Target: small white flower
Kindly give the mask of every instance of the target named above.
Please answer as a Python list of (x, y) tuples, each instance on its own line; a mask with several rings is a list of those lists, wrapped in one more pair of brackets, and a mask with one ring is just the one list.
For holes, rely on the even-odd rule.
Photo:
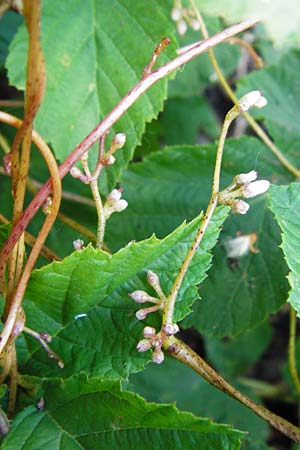
[(143, 320), (147, 317), (148, 311), (146, 309), (143, 309), (136, 311), (135, 315), (138, 320)]
[(164, 360), (164, 354), (160, 347), (159, 347), (155, 349), (152, 356), (152, 361), (157, 364), (161, 364)]
[(114, 137), (113, 141), (114, 143), (115, 148), (119, 149), (123, 147), (126, 141), (126, 134), (124, 133), (117, 133)]
[(137, 348), (138, 352), (143, 352), (148, 351), (151, 347), (151, 341), (147, 339), (143, 339), (139, 341), (136, 348)]
[(248, 173), (244, 174), (245, 173), (239, 174), (235, 177), (236, 184), (246, 184), (256, 180), (258, 174), (257, 173), (255, 170), (253, 170)]
[(243, 235), (245, 236), (240, 236), (233, 238), (226, 239), (224, 242), (224, 246), (226, 250), (227, 256), (229, 258), (239, 259), (240, 258), (245, 255), (249, 253), (250, 249), (251, 239), (251, 235)]
[(150, 339), (155, 337), (156, 333), (156, 331), (154, 327), (146, 326), (143, 330), (143, 334), (145, 338), (150, 338)]
[(162, 332), (167, 336), (171, 336), (179, 332), (179, 328), (177, 324), (173, 323), (175, 324), (167, 324), (162, 327)]
[(75, 178), (79, 178), (83, 175), (80, 169), (74, 166), (70, 169), (70, 175)]
[(104, 165), (109, 166), (114, 164), (116, 160), (116, 158), (112, 155), (108, 155), (108, 156), (106, 159), (104, 156)]
[(84, 248), (84, 241), (80, 239), (78, 239), (73, 241), (73, 247), (76, 251), (81, 250)]
[(120, 212), (126, 209), (128, 205), (128, 203), (125, 199), (121, 199), (117, 202), (116, 202), (115, 206), (115, 210), (116, 212)]
[(251, 107), (255, 107), (260, 108), (266, 105), (267, 104), (267, 100), (263, 97), (261, 91), (257, 90), (255, 90), (248, 93), (239, 99), (238, 104), (239, 108), (241, 112), (245, 112), (249, 110)]
[(121, 191), (117, 189), (113, 189), (110, 193), (107, 198), (107, 202), (115, 203), (121, 199), (121, 195), (122, 195)]
[(145, 303), (151, 301), (151, 297), (144, 291), (140, 290), (136, 290), (131, 293), (128, 294), (135, 302), (140, 303)]
[(172, 20), (176, 22), (182, 18), (182, 10), (179, 8), (175, 8), (177, 7), (173, 8), (171, 12), (171, 16)]
[(121, 199), (122, 193), (122, 191), (118, 189), (114, 189), (108, 196), (105, 203), (104, 208), (105, 216), (107, 220), (110, 216), (112, 214), (115, 212), (120, 212), (127, 208), (128, 204), (127, 200)]
[(242, 193), (245, 198), (251, 198), (263, 193), (264, 193), (268, 190), (270, 186), (270, 182), (266, 180), (258, 180), (260, 181), (255, 181), (247, 185), (242, 186), (241, 191), (242, 189)]
[(250, 205), (244, 201), (237, 199), (239, 200), (234, 200), (231, 206), (233, 212), (237, 214), (246, 214), (248, 211), (250, 207)]
[(186, 33), (187, 29), (187, 25), (185, 21), (183, 20), (179, 20), (177, 23), (177, 29), (178, 33), (182, 36)]
[(196, 31), (200, 29), (200, 25), (198, 20), (194, 19), (191, 21), (191, 25), (192, 29)]

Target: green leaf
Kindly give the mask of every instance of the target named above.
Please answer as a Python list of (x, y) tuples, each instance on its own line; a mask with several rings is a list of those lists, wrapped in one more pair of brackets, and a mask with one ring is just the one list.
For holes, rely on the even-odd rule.
[[(249, 433), (243, 441), (242, 450), (250, 450), (252, 444), (254, 449), (260, 449), (260, 446), (267, 437), (269, 429), (268, 425), (247, 408), (209, 384), (190, 369), (172, 358), (168, 357), (161, 366), (149, 365), (144, 371), (137, 374), (132, 374), (126, 387), (135, 391), (150, 401), (176, 402), (178, 408), (191, 411), (194, 414), (210, 418), (215, 421), (225, 423), (230, 423), (236, 428), (246, 431)], [(251, 393), (244, 392), (252, 397)], [(244, 390), (239, 385), (239, 389)]]
[(272, 335), (271, 328), (267, 322), (256, 328), (249, 331), (233, 339), (226, 339), (222, 340), (209, 338), (205, 339), (205, 347), (208, 360), (212, 362), (213, 366), (225, 376), (230, 378), (236, 376), (241, 375), (259, 359), (261, 355), (266, 349), (270, 343)]
[(299, 24), (300, 14), (297, 0), (289, 0), (288, 7), (280, 0), (272, 0), (272, 13), (270, 13), (270, 5), (268, 1), (264, 2), (260, 0), (247, 0), (242, 2), (239, 0), (231, 0), (229, 5), (228, 0), (214, 0), (213, 2), (209, 0), (197, 0), (201, 12), (211, 15), (218, 15), (228, 19), (231, 23), (237, 21), (254, 18), (262, 20), (268, 31), (272, 39), (280, 46), (291, 44), (300, 45), (299, 28)]
[(23, 17), (19, 14), (12, 11), (7, 11), (4, 15), (0, 17), (0, 67), (3, 66), (8, 53), (8, 47), (11, 41), (19, 26), (23, 21)]
[[(215, 257), (212, 269), (200, 289), (201, 301), (194, 304), (194, 313), (187, 318), (186, 326), (193, 325), (203, 334), (217, 337), (226, 336), (234, 336), (263, 322), (270, 313), (277, 311), (286, 299), (288, 286), (285, 277), (287, 270), (281, 251), (278, 247), (280, 240), (279, 229), (272, 215), (267, 209), (264, 195), (251, 200), (251, 209), (246, 216), (232, 215), (225, 225), (220, 240), (220, 244), (214, 250)], [(113, 217), (109, 222), (107, 232), (108, 245), (114, 249), (133, 239), (140, 240), (150, 235), (154, 231), (159, 238), (167, 234), (185, 218), (189, 220), (201, 209), (206, 208), (210, 195), (216, 148), (213, 144), (206, 146), (188, 146), (168, 148), (160, 152), (154, 152), (141, 163), (133, 164), (123, 177), (124, 196), (130, 204), (122, 215)], [(291, 179), (284, 169), (280, 167), (267, 148), (255, 138), (245, 137), (226, 141), (221, 180), (221, 188), (226, 187), (237, 173), (246, 173), (253, 169), (258, 170), (260, 177), (283, 183)], [(224, 244), (229, 237), (235, 237), (237, 233), (245, 234), (256, 233), (259, 253), (255, 254), (250, 252), (239, 260), (235, 271), (229, 264)]]
[(281, 58), (277, 64), (270, 66), (258, 71), (253, 72), (240, 80), (238, 84), (238, 97), (254, 89), (261, 89), (268, 102), (267, 106), (260, 110), (253, 110), (254, 115), (260, 118), (264, 118), (269, 132), (273, 138), (277, 146), (287, 155), (291, 162), (298, 167), (300, 163), (299, 150), (299, 142), (300, 126), (298, 118), (300, 113), (300, 90), (298, 74), (300, 70), (300, 50), (292, 50)]
[(270, 209), (274, 214), (282, 232), (282, 242), (281, 247), (285, 256), (286, 261), (290, 270), (288, 277), (288, 279), (291, 289), (288, 297), (288, 301), (297, 313), (297, 316), (300, 317), (300, 258), (299, 250), (300, 246), (300, 220), (299, 216), (300, 200), (300, 183), (293, 183), (288, 186), (271, 186), (270, 193)]
[[(142, 338), (142, 329), (144, 325), (136, 319), (134, 313), (138, 308), (136, 303), (127, 294), (139, 288), (151, 292), (146, 280), (146, 269), (151, 269), (160, 276), (161, 284), (166, 293), (169, 292), (199, 225), (199, 217), (187, 225), (183, 224), (163, 240), (159, 240), (154, 236), (138, 244), (132, 243), (112, 256), (104, 252), (89, 247), (82, 251), (74, 253), (60, 263), (56, 262), (33, 272), (26, 292), (24, 304), (28, 326), (38, 331), (45, 331), (56, 337), (50, 345), (65, 361), (65, 368), (61, 370), (57, 368), (54, 361), (50, 363), (45, 351), (30, 337), (21, 338), (23, 364), (22, 371), (36, 376), (70, 376), (72, 372), (83, 370), (96, 375), (115, 377), (126, 377), (128, 373), (142, 369), (151, 356), (149, 352), (140, 355), (136, 349), (137, 342)], [(220, 228), (228, 213), (228, 207), (221, 207), (216, 212), (203, 240), (203, 246), (198, 251), (181, 288), (176, 305), (175, 320), (182, 320), (190, 311), (190, 306), (198, 296), (196, 285), (203, 281), (211, 263), (210, 249), (215, 245)]]
[[(169, 98), (183, 98), (190, 97), (201, 94), (208, 85), (216, 82), (217, 80), (214, 70), (206, 52), (187, 64), (180, 70), (176, 74), (176, 78), (170, 81), (168, 88), (168, 94)], [(217, 45), (214, 50), (219, 63), (225, 76), (229, 76), (235, 71), (240, 55), (239, 47), (226, 44)], [(224, 22), (218, 18), (206, 17), (206, 21), (209, 33), (212, 35), (224, 29)], [(185, 46), (198, 41), (201, 37), (198, 31), (188, 29), (186, 34), (179, 39), (180, 46)]]
[(34, 450), (38, 449), (49, 450), (71, 450), (80, 449), (93, 450), (97, 449), (106, 450), (123, 449), (137, 450), (172, 449), (195, 448), (200, 450), (238, 450), (243, 433), (225, 425), (216, 424), (208, 419), (199, 418), (185, 412), (179, 412), (174, 405), (147, 403), (139, 396), (130, 392), (121, 390), (119, 383), (103, 380), (96, 378), (90, 379), (80, 376), (64, 382), (46, 384), (44, 397), (45, 401), (45, 410), (39, 411), (33, 406), (27, 408), (20, 413), (13, 422), (11, 431), (2, 445), (2, 450)]
[[(70, 152), (140, 79), (143, 69), (148, 63), (155, 47), (166, 34), (173, 42), (158, 59), (160, 65), (175, 55), (176, 41), (173, 34), (174, 25), (169, 17), (170, 9), (167, 3), (156, 1), (148, 3), (131, 0), (117, 0), (113, 2), (105, 0), (83, 2), (79, 0), (64, 2), (57, 0), (45, 0), (43, 4), (42, 23), (42, 43), (47, 69), (47, 90), (35, 122), (36, 128), (46, 140), (52, 144), (57, 158), (63, 160)], [(117, 163), (107, 171), (108, 183), (112, 186), (123, 168), (131, 158), (135, 147), (139, 142), (147, 121), (152, 120), (162, 108), (166, 93), (167, 80), (162, 80), (145, 93), (113, 127), (113, 132), (126, 132), (127, 142), (123, 150), (117, 153)], [(7, 64), (10, 82), (19, 88), (24, 88), (25, 72), (25, 59), (27, 42), (25, 28), (23, 26), (13, 41)]]

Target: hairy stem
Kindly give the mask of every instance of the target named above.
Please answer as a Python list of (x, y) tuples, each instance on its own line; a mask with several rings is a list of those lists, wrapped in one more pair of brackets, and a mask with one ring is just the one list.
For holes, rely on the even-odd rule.
[[(243, 115), (251, 127), (255, 132), (272, 152), (284, 167), (297, 178), (300, 176), (300, 171), (287, 159), (253, 118), (248, 112), (244, 112)], [(238, 99), (233, 91), (227, 82), (217, 61), (213, 52), (212, 48), (208, 48), (208, 55), (212, 65), (223, 88), (226, 93), (233, 103), (237, 105)], [(200, 28), (204, 38), (205, 39), (209, 38), (208, 32), (204, 21), (196, 5), (195, 0), (190, 0), (190, 3), (193, 9), (198, 21), (200, 25)]]
[(293, 382), (295, 388), (298, 396), (300, 395), (300, 384), (299, 377), (297, 369), (296, 360), (295, 348), (296, 332), (296, 312), (291, 306), (290, 308), (290, 327), (289, 334), (288, 353), (288, 357), (289, 369)]
[[(241, 32), (255, 25), (257, 20), (248, 20), (236, 24), (229, 27), (213, 36), (208, 39), (202, 41), (148, 75), (137, 83), (114, 108), (75, 148), (66, 159), (59, 167), (59, 174), (62, 179), (66, 175), (74, 164), (93, 146), (129, 108), (138, 98), (154, 84), (194, 58), (208, 50), (208, 49)], [(0, 255), (0, 281), (3, 276), (8, 256), (12, 248), (17, 241), (20, 235), (25, 229), (37, 210), (47, 198), (52, 189), (50, 179), (43, 186), (27, 208), (18, 222), (13, 228), (11, 233), (8, 239), (2, 248)]]
[(210, 366), (186, 344), (173, 336), (165, 339), (164, 347), (169, 353), (173, 357), (191, 368), (207, 381), (214, 386), (231, 397), (237, 400), (250, 409), (256, 414), (265, 420), (271, 425), (294, 441), (300, 444), (300, 429), (283, 418), (273, 413), (263, 406), (256, 403), (243, 394), (231, 385), (224, 379)]

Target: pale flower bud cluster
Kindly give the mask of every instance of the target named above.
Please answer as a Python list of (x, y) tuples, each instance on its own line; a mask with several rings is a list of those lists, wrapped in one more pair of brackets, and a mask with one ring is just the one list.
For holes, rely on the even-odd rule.
[(151, 296), (144, 291), (140, 290), (136, 290), (128, 294), (135, 302), (140, 304), (148, 302), (154, 304), (154, 306), (141, 309), (139, 309), (136, 313), (136, 318), (139, 320), (144, 320), (147, 316), (150, 313), (155, 312), (162, 309), (163, 305), (160, 299)]
[(152, 356), (152, 361), (157, 364), (161, 364), (164, 360), (164, 354), (162, 350), (162, 345), (166, 336), (171, 336), (175, 334), (179, 331), (179, 327), (175, 324), (167, 324), (162, 327), (162, 331), (157, 334), (155, 328), (148, 326), (144, 327), (143, 334), (144, 338), (138, 342), (137, 347), (138, 352), (145, 352), (154, 347), (154, 350)]
[(262, 92), (258, 90), (254, 90), (246, 94), (242, 97), (239, 99), (238, 104), (239, 110), (242, 112), (247, 112), (251, 107), (261, 108), (267, 105), (267, 100), (266, 98), (262, 96)]
[(119, 189), (114, 189), (108, 196), (104, 205), (104, 213), (107, 220), (114, 212), (120, 212), (124, 210), (125, 210), (128, 205), (127, 201), (121, 198), (123, 192)]
[(178, 3), (171, 11), (171, 16), (172, 20), (176, 23), (176, 27), (179, 34), (182, 36), (185, 34), (188, 28), (188, 24), (192, 29), (196, 30), (200, 30), (200, 26), (199, 21), (192, 17), (194, 15), (193, 11), (187, 8), (183, 8), (179, 2)]
[(153, 297), (146, 292), (141, 290), (137, 290), (132, 292), (128, 294), (136, 303), (140, 304), (149, 302), (155, 305), (150, 307), (139, 309), (136, 313), (136, 318), (139, 320), (144, 320), (149, 313), (155, 312), (164, 308), (166, 298), (161, 288), (159, 278), (157, 274), (149, 270), (147, 273), (147, 280), (150, 286), (154, 289), (157, 294), (157, 297)]
[(84, 247), (84, 241), (80, 239), (77, 239), (73, 241), (73, 246), (74, 250), (78, 251), (83, 249)]
[(257, 175), (258, 175), (256, 171), (252, 170), (251, 172), (247, 173), (238, 174), (234, 179), (231, 185), (223, 191), (219, 193), (219, 203), (223, 204), (230, 205), (232, 209), (232, 211), (238, 214), (246, 214), (251, 206), (243, 200), (236, 198), (238, 197), (251, 198), (264, 193), (268, 190), (270, 186), (270, 182), (267, 180), (260, 180), (256, 181)]

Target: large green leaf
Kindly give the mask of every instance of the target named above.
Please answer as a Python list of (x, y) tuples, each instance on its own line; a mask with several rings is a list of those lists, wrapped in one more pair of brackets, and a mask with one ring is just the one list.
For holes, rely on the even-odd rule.
[(226, 377), (232, 378), (243, 374), (248, 369), (256, 363), (262, 354), (267, 348), (270, 343), (272, 335), (271, 326), (266, 322), (261, 325), (233, 339), (217, 339), (209, 338), (205, 339), (205, 347), (207, 358), (219, 372)]
[(298, 119), (300, 112), (300, 87), (298, 74), (300, 70), (300, 50), (291, 50), (282, 57), (276, 64), (254, 72), (241, 79), (238, 84), (238, 95), (240, 96), (254, 89), (261, 89), (268, 102), (267, 106), (261, 110), (253, 110), (256, 117), (265, 118), (268, 130), (278, 146), (298, 168), (300, 162), (299, 147), (300, 124)]
[[(151, 292), (146, 280), (146, 269), (151, 269), (159, 275), (163, 289), (167, 294), (170, 290), (199, 224), (199, 217), (188, 225), (184, 224), (163, 240), (159, 240), (154, 236), (147, 240), (137, 244), (133, 243), (111, 256), (104, 252), (89, 247), (82, 251), (74, 253), (60, 263), (55, 262), (33, 273), (26, 292), (24, 303), (28, 326), (39, 331), (46, 331), (55, 337), (51, 346), (65, 361), (65, 368), (61, 371), (48, 359), (46, 354), (31, 337), (22, 337), (21, 342), (23, 366), (21, 371), (40, 376), (52, 376), (60, 374), (65, 377), (69, 376), (75, 371), (83, 370), (96, 375), (115, 377), (126, 377), (128, 373), (142, 369), (151, 356), (149, 352), (140, 355), (136, 349), (136, 344), (141, 339), (143, 324), (136, 319), (134, 313), (138, 308), (136, 303), (128, 297), (128, 293), (140, 288)], [(177, 300), (175, 316), (177, 320), (183, 319), (190, 311), (191, 304), (198, 296), (196, 285), (204, 279), (211, 262), (210, 249), (215, 245), (220, 227), (227, 216), (228, 208), (223, 206), (217, 210), (203, 241), (203, 246), (199, 249), (184, 281)]]
[(208, 419), (199, 418), (185, 412), (179, 412), (174, 405), (147, 403), (139, 396), (130, 392), (121, 390), (118, 383), (103, 380), (96, 378), (88, 379), (82, 376), (59, 383), (50, 383), (45, 386), (45, 409), (39, 411), (34, 407), (28, 407), (19, 414), (13, 422), (12, 428), (1, 448), (5, 450), (71, 450), (80, 449), (93, 450), (97, 449), (106, 450), (133, 450), (184, 449), (193, 448), (201, 450), (238, 450), (243, 433), (226, 425), (216, 424)]
[[(138, 393), (150, 401), (176, 402), (178, 408), (191, 411), (193, 414), (208, 417), (215, 421), (225, 423), (230, 423), (235, 427), (248, 433), (247, 438), (243, 440), (242, 449), (245, 450), (265, 448), (261, 446), (267, 437), (269, 428), (267, 424), (247, 408), (209, 384), (189, 368), (179, 363), (171, 358), (167, 358), (164, 362), (162, 366), (149, 365), (143, 372), (131, 375), (127, 387)], [(251, 396), (250, 392), (245, 393)]]
[(300, 219), (299, 215), (300, 201), (300, 183), (293, 183), (288, 186), (272, 186), (270, 192), (270, 208), (273, 212), (282, 232), (282, 242), (281, 247), (285, 256), (286, 261), (290, 270), (288, 278), (291, 289), (289, 293), (288, 301), (296, 311), (298, 316), (300, 317), (300, 235)]
[(209, 15), (219, 15), (226, 18), (231, 22), (250, 18), (262, 20), (272, 38), (278, 46), (292, 44), (300, 44), (299, 29), (300, 14), (297, 0), (289, 0), (286, 4), (280, 0), (272, 0), (272, 11), (270, 11), (270, 4), (268, 0), (264, 1), (258, 0), (246, 0), (242, 2), (239, 0), (232, 0), (229, 2), (226, 0), (197, 0), (200, 10)]
[(21, 24), (23, 20), (22, 16), (12, 11), (7, 11), (0, 19), (0, 67), (3, 66), (8, 53), (8, 47), (13, 37), (16, 32), (19, 25)]
[[(203, 300), (194, 304), (194, 313), (187, 318), (187, 325), (193, 325), (205, 334), (217, 336), (236, 335), (262, 322), (271, 312), (275, 312), (285, 301), (288, 287), (285, 278), (287, 269), (279, 247), (280, 237), (278, 227), (271, 213), (267, 210), (264, 195), (252, 200), (250, 212), (245, 216), (232, 215), (225, 225), (220, 241), (220, 245), (216, 247), (213, 267), (199, 291)], [(124, 196), (129, 202), (128, 208), (121, 217), (113, 216), (108, 225), (108, 243), (113, 249), (133, 239), (141, 239), (150, 235), (153, 230), (160, 238), (168, 233), (185, 218), (189, 219), (195, 215), (200, 208), (205, 208), (209, 201), (216, 147), (211, 145), (198, 147), (187, 146), (170, 148), (152, 154), (141, 163), (133, 164), (123, 177)], [(246, 137), (240, 139), (227, 141), (225, 147), (221, 187), (228, 185), (236, 174), (248, 172), (253, 169), (257, 169), (261, 178), (268, 178), (276, 182), (284, 182), (290, 178), (268, 151), (257, 139)], [(228, 237), (233, 237), (237, 234), (257, 233), (258, 254), (249, 253), (239, 260), (236, 270), (229, 266), (226, 252), (223, 244)]]
[[(110, 112), (117, 103), (141, 77), (143, 69), (148, 63), (154, 48), (166, 34), (173, 42), (160, 58), (160, 64), (175, 55), (176, 41), (173, 35), (174, 25), (170, 18), (170, 7), (168, 2), (153, 1), (145, 3), (132, 0), (98, 0), (62, 2), (58, 0), (44, 0), (43, 4), (42, 23), (42, 43), (47, 69), (47, 91), (35, 122), (36, 129), (53, 145), (56, 156), (63, 160), (70, 152), (106, 114)], [(107, 172), (111, 183), (118, 177), (121, 169), (131, 159), (134, 148), (139, 142), (145, 126), (145, 122), (152, 120), (162, 108), (163, 102), (166, 96), (166, 80), (162, 80), (143, 95), (117, 123), (113, 128), (113, 132), (124, 132), (128, 135), (125, 149), (117, 153), (117, 164)], [(25, 60), (27, 41), (24, 26), (13, 40), (7, 64), (10, 82), (20, 88), (24, 88), (25, 72)]]

